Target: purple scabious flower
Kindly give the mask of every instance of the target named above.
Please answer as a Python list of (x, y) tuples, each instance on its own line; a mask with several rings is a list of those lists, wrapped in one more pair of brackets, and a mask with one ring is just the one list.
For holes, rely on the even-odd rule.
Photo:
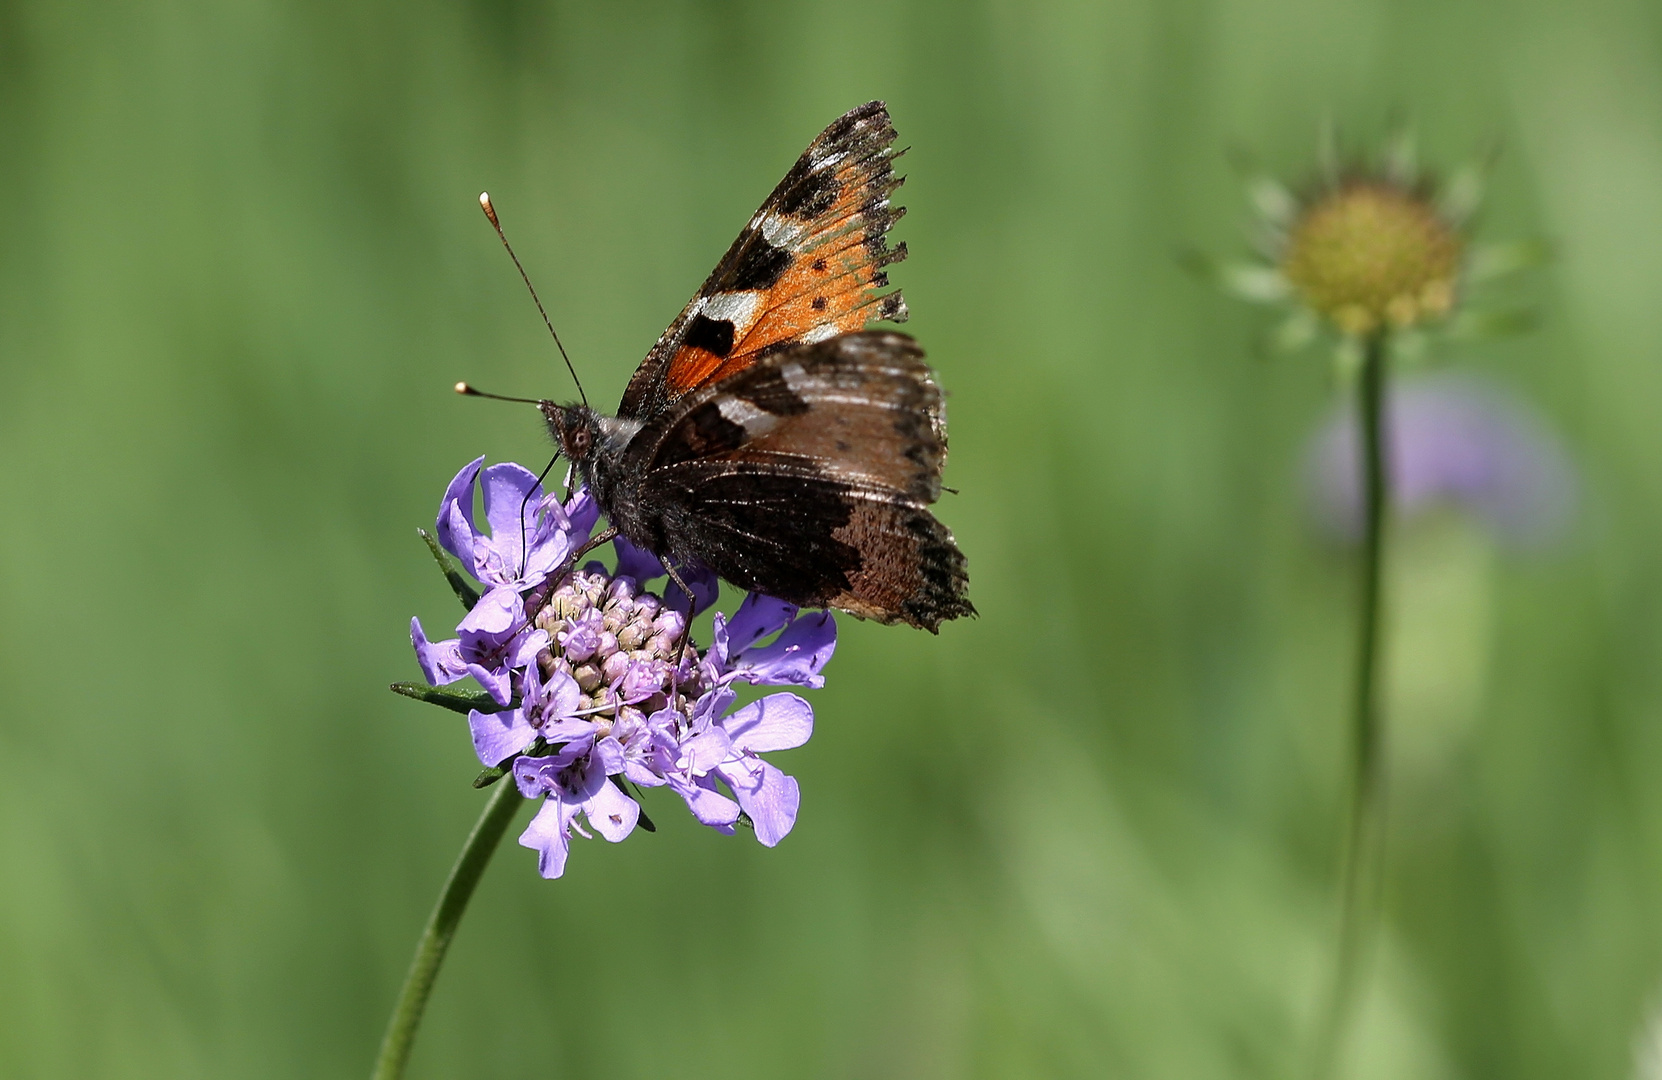
[[(1392, 506), (1408, 518), (1440, 505), (1455, 505), (1470, 511), (1487, 525), (1501, 543), (1520, 548), (1540, 547), (1563, 534), (1576, 502), (1575, 472), (1561, 441), (1532, 410), (1498, 384), (1469, 375), (1433, 374), (1399, 379), (1389, 388), (1385, 429)], [(1352, 542), (1361, 532), (1357, 427), (1353, 410), (1339, 406), (1321, 427), (1309, 447), (1308, 476), (1314, 512), (1325, 531)]]
[[(712, 645), (702, 652), (688, 638), (691, 617), (716, 600), (715, 576), (700, 567), (676, 567), (691, 596), (671, 583), (662, 596), (643, 589), (643, 583), (666, 575), (660, 559), (618, 538), (615, 570), (593, 561), (579, 570), (564, 567), (598, 523), (593, 501), (581, 488), (565, 501), (543, 494), (533, 475), (514, 464), (480, 470), (481, 458), (459, 473), (440, 504), (439, 542), (487, 588), (450, 639), (432, 643), (412, 619), (412, 638), (423, 672), (435, 687), (472, 675), (501, 709), (468, 713), (475, 753), (486, 767), (507, 769), (522, 794), (543, 804), (519, 842), (538, 851), (542, 876), (562, 876), (572, 833), (621, 841), (633, 831), (642, 813), (627, 788), (667, 787), (681, 798), (697, 820), (728, 835), (747, 822), (764, 845), (775, 846), (793, 828), (801, 798), (798, 783), (760, 755), (805, 744), (813, 729), (813, 709), (796, 693), (773, 693), (737, 708), (734, 683), (818, 688), (837, 639), (830, 613), (801, 614), (794, 606), (752, 593), (731, 617), (716, 612)], [(482, 475), (488, 535), (475, 524), (471, 505)]]

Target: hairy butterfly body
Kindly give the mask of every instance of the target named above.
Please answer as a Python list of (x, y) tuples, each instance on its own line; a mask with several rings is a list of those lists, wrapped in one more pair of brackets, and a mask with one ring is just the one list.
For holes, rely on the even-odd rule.
[(638, 546), (683, 564), (703, 564), (735, 585), (806, 607), (830, 607), (884, 622), (901, 622), (935, 631), (943, 621), (975, 613), (967, 593), (966, 562), (950, 533), (927, 508), (939, 497), (946, 445), (943, 397), (915, 341), (904, 334), (863, 330), (871, 320), (904, 321), (908, 313), (899, 291), (888, 292), (885, 267), (906, 257), (906, 246), (887, 247), (886, 230), (904, 211), (891, 206), (895, 133), (883, 102), (870, 102), (843, 115), (815, 139), (740, 234), (699, 292), (660, 338), (631, 380), (615, 417), (582, 406), (539, 402), (550, 431), (615, 528)]

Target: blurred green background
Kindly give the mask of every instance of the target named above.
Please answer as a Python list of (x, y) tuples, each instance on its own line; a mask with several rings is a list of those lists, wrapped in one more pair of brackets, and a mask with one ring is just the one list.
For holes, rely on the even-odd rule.
[(1387, 916), (1353, 1055), (1355, 1077), (1630, 1077), (1662, 982), (1662, 226), (1662, 9), (1647, 3), (1249, 0), (1022, 3), (116, 2), (9, 0), (0, 7), (0, 1076), (15, 1077), (365, 1076), (421, 922), (482, 800), (461, 718), (390, 695), (388, 681), (416, 676), (406, 620), (453, 621), (456, 607), (416, 538), (455, 469), (477, 454), (541, 465), (546, 442), (530, 412), (452, 396), (458, 377), (507, 393), (569, 394), (540, 323), (473, 199), (488, 188), (597, 401), (608, 402), (756, 205), (823, 124), (868, 97), (887, 98), (908, 153), (902, 285), (953, 404), (948, 520), (969, 555), (979, 619), (929, 635), (847, 621), (810, 745), (776, 758), (804, 788), (798, 828), (777, 850), (698, 827), (669, 796), (647, 800), (660, 833), (577, 845), (565, 880), (545, 883), (511, 839), (487, 875), (438, 985), (414, 1064), (418, 1077), (1287, 1077), (1303, 1060), (1331, 950), (1352, 611), (1350, 556), (1313, 536), (1299, 487), (1301, 449), (1336, 390), (1323, 354), (1264, 361), (1255, 349), (1271, 318), (1185, 277), (1173, 255), (1188, 246), (1235, 253), (1247, 211), (1226, 151), (1240, 145), (1284, 176), (1304, 174), (1324, 115), (1362, 146), (1407, 115), (1433, 164), (1504, 146), (1480, 236), (1552, 238), (1560, 259), (1533, 280), (1544, 323), (1529, 337), (1441, 354), (1504, 379), (1535, 403), (1572, 446), (1585, 487), (1577, 527), (1556, 550), (1519, 559), (1458, 518), (1402, 531), (1391, 568), (1394, 762)]

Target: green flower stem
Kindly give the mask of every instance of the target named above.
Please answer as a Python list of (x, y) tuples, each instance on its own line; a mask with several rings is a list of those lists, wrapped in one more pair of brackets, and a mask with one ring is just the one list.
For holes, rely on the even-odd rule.
[(382, 1042), (371, 1080), (399, 1080), (403, 1077), (426, 1004), (446, 951), (475, 889), (501, 839), (524, 800), (513, 782), (499, 784), (467, 839), (447, 879), (421, 937)]
[(1378, 701), (1382, 610), (1381, 593), (1388, 482), (1384, 421), (1387, 375), (1388, 336), (1382, 331), (1366, 338), (1358, 391), (1361, 444), (1361, 486), (1364, 512), (1356, 664), (1353, 706), (1351, 802), (1341, 881), (1339, 935), (1332, 989), (1315, 1056), (1317, 1080), (1335, 1074), (1340, 1050), (1358, 993), (1376, 920), (1382, 874), (1384, 830), (1383, 720)]

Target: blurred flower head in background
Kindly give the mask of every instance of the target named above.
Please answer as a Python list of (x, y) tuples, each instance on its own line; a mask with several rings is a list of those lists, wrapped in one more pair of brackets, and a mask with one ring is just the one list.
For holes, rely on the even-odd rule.
[[(1442, 505), (1461, 508), (1481, 520), (1499, 543), (1512, 548), (1538, 548), (1564, 536), (1576, 504), (1576, 475), (1562, 442), (1532, 408), (1495, 381), (1468, 374), (1433, 373), (1396, 379), (1388, 394), (1385, 429), (1393, 510), (1407, 519)], [(1357, 424), (1353, 409), (1340, 402), (1321, 426), (1310, 445), (1307, 470), (1313, 512), (1326, 533), (1354, 541), (1361, 533)]]
[(1376, 162), (1359, 157), (1343, 162), (1327, 138), (1314, 179), (1297, 189), (1254, 169), (1248, 169), (1247, 190), (1254, 213), (1249, 233), (1257, 258), (1247, 260), (1196, 259), (1199, 268), (1235, 296), (1281, 308), (1287, 315), (1271, 337), (1276, 350), (1291, 351), (1318, 339), (1325, 327), (1339, 337), (1341, 358), (1353, 354), (1357, 339), (1389, 330), (1400, 353), (1423, 350), (1423, 333), (1432, 329), (1458, 337), (1485, 337), (1518, 329), (1527, 321), (1523, 311), (1482, 311), (1468, 303), (1474, 288), (1542, 261), (1545, 251), (1539, 243), (1476, 244), (1468, 236), (1468, 225), (1481, 204), (1485, 167), (1472, 163), (1441, 180), (1419, 169), (1413, 136), (1401, 131), (1390, 139)]

